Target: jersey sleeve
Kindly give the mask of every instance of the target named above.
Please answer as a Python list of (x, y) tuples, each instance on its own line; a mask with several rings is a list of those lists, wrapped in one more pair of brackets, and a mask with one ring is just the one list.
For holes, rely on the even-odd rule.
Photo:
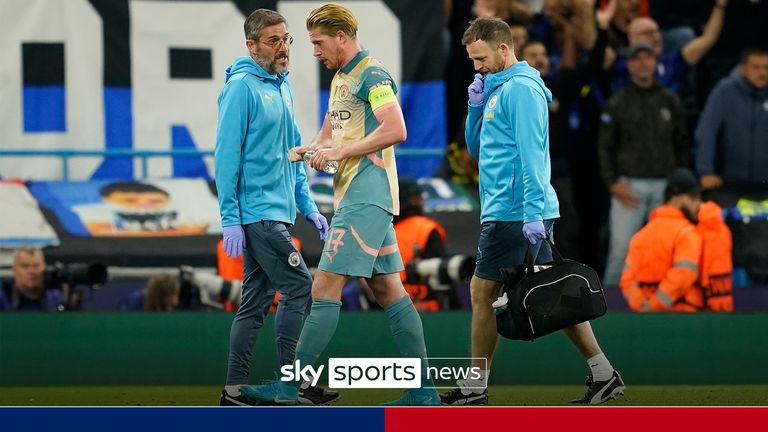
[(369, 102), (374, 110), (380, 106), (397, 99), (394, 96), (398, 90), (394, 80), (387, 70), (379, 66), (372, 66), (365, 69), (361, 75), (361, 80), (359, 88), (355, 94), (359, 98)]

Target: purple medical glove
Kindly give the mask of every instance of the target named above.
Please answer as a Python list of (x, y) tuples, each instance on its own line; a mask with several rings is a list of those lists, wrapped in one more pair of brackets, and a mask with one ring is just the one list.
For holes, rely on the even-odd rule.
[(478, 72), (475, 76), (474, 81), (469, 85), (468, 89), (469, 99), (469, 103), (473, 106), (482, 106), (484, 102), (485, 98), (484, 88), (483, 75)]
[(245, 247), (245, 238), (244, 231), (241, 225), (223, 227), (223, 248), (228, 257), (233, 258), (239, 257), (242, 253), (242, 251)]
[(329, 227), (326, 219), (323, 215), (318, 212), (312, 212), (307, 215), (306, 219), (314, 224), (316, 228), (319, 232), (321, 241), (325, 240)]
[(524, 223), (522, 229), (524, 237), (532, 244), (536, 245), (535, 244), (542, 240), (546, 238), (546, 234), (544, 225), (542, 221), (534, 221), (532, 222)]

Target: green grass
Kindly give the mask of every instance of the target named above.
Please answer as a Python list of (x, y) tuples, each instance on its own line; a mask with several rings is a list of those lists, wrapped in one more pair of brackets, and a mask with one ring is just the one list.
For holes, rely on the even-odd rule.
[[(157, 387), (153, 386), (121, 386), (117, 387), (0, 387), (0, 406), (206, 406), (217, 405), (220, 387), (188, 386)], [(702, 405), (724, 406), (731, 405), (768, 405), (768, 385), (738, 386), (646, 386), (636, 385), (629, 387), (627, 394), (619, 399), (607, 404), (617, 406), (679, 406)], [(491, 404), (505, 406), (548, 406), (567, 405), (570, 399), (581, 396), (585, 388), (581, 386), (492, 386), (490, 392)], [(372, 406), (398, 397), (400, 390), (369, 389), (365, 390), (344, 390), (337, 405)]]

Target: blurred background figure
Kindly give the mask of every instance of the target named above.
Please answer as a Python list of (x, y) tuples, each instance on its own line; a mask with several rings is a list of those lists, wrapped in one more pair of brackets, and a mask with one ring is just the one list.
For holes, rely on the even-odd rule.
[(702, 251), (702, 239), (696, 228), (701, 201), (700, 188), (694, 174), (686, 169), (678, 169), (671, 174), (667, 180), (664, 192), (665, 204), (652, 211), (648, 224), (632, 237), (621, 278), (621, 290), (631, 309), (637, 312), (660, 311), (672, 310), (690, 312), (701, 310), (705, 306), (701, 290), (696, 285), (699, 275), (699, 264)]
[(631, 310), (640, 312), (655, 311), (673, 311), (692, 312), (706, 310), (721, 312), (733, 311), (732, 274), (733, 269), (731, 255), (732, 243), (730, 231), (723, 221), (721, 208), (713, 202), (701, 202), (701, 189), (693, 173), (686, 169), (677, 169), (669, 176), (665, 190), (665, 204), (655, 209), (651, 214), (649, 223), (633, 236), (621, 278), (621, 290)]
[(176, 310), (179, 304), (180, 286), (178, 278), (167, 274), (160, 274), (150, 278), (144, 291), (144, 300), (143, 309), (147, 311), (162, 311), (167, 312)]
[(666, 177), (674, 168), (687, 166), (689, 145), (683, 110), (678, 97), (655, 80), (655, 71), (657, 64), (656, 52), (651, 44), (639, 43), (629, 47), (627, 64), (632, 80), (629, 84), (610, 99), (603, 114), (598, 145), (602, 175), (611, 192), (612, 198), (610, 210), (610, 242), (604, 280), (605, 285), (617, 285), (630, 239), (643, 224), (650, 211), (662, 204)]
[(66, 307), (66, 300), (68, 293), (68, 285), (62, 283), (56, 284), (45, 278), (46, 262), (42, 250), (38, 248), (23, 247), (16, 250), (13, 260), (12, 271), (12, 280), (2, 281), (0, 288), (0, 311), (63, 311)]
[(768, 179), (768, 107), (768, 51), (760, 49), (748, 49), (743, 52), (739, 66), (727, 77), (722, 80), (716, 85), (708, 99), (695, 132), (695, 138), (697, 146), (696, 167), (701, 177), (701, 184), (706, 189), (718, 188), (724, 184), (738, 185), (746, 183), (767, 185)]
[[(424, 215), (424, 201), (422, 188), (415, 180), (405, 177), (399, 177), (399, 188), (400, 215), (394, 217), (393, 223), (403, 264), (408, 269), (411, 262), (422, 259), (445, 257), (447, 240), (445, 229), (436, 221)], [(449, 299), (447, 291), (434, 291), (418, 274), (409, 276), (407, 270), (403, 270), (401, 274), (401, 279), (417, 310), (424, 311), (436, 311), (449, 307)]]

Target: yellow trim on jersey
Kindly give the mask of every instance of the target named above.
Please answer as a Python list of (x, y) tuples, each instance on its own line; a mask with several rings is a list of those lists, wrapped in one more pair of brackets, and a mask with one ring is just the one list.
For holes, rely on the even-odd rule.
[(369, 92), (368, 99), (372, 110), (374, 111), (380, 107), (389, 103), (397, 101), (394, 91), (390, 85), (382, 85), (375, 88)]

